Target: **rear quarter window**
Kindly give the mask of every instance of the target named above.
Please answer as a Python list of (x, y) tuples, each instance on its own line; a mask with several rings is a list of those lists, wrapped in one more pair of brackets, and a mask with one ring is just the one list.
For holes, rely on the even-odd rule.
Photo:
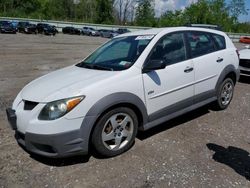
[(217, 34), (212, 34), (212, 36), (215, 41), (219, 51), (220, 50), (226, 49), (226, 46), (225, 37)]

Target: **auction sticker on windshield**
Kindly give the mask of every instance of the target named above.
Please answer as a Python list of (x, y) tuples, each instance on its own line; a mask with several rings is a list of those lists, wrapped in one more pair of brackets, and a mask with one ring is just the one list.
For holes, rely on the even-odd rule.
[(134, 39), (137, 40), (150, 40), (155, 36), (153, 35), (141, 35), (143, 36), (138, 36)]

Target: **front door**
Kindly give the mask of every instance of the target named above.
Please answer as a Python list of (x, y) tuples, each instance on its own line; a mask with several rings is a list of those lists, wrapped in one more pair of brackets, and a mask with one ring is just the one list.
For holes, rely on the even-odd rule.
[(185, 38), (184, 33), (180, 32), (176, 33), (171, 33), (166, 35), (159, 40), (153, 49), (149, 58), (146, 63), (148, 63), (152, 60), (164, 60), (167, 64), (166, 68), (145, 73), (143, 75), (144, 86), (146, 102), (150, 121), (160, 118), (160, 117), (174, 112), (189, 106), (193, 104), (192, 98), (194, 95), (194, 73), (193, 64), (192, 60), (187, 60), (187, 53), (185, 45)]

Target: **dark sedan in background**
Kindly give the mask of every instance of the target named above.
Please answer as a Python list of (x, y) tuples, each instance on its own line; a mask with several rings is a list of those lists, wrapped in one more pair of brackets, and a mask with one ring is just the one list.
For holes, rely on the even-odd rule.
[(31, 33), (37, 34), (37, 31), (36, 24), (32, 24), (28, 22), (19, 22), (17, 26), (18, 32), (22, 33), (31, 34), (33, 34)]
[(127, 28), (119, 28), (115, 31), (119, 34), (122, 34), (130, 32)]
[(49, 35), (55, 35), (59, 32), (58, 31), (55, 26), (44, 23), (38, 23), (36, 27), (37, 28), (37, 32), (42, 34)]
[(7, 21), (0, 21), (0, 33), (9, 33), (16, 34), (16, 30), (14, 26), (13, 26), (11, 22)]
[(82, 33), (80, 29), (72, 27), (64, 27), (62, 30), (63, 34), (70, 34), (81, 35), (81, 33)]

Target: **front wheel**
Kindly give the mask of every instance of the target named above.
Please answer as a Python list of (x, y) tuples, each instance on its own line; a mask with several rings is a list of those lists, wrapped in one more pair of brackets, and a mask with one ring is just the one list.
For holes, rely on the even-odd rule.
[(91, 140), (93, 145), (96, 152), (101, 155), (106, 157), (110, 157), (118, 155), (128, 150), (133, 144), (137, 133), (138, 125), (138, 120), (136, 115), (133, 110), (125, 107), (120, 107), (112, 110), (103, 115), (97, 123), (93, 132)]
[(234, 89), (234, 83), (232, 79), (230, 78), (226, 78), (222, 83), (219, 88), (217, 92), (217, 99), (214, 104), (214, 106), (216, 110), (222, 110), (226, 109), (229, 105), (233, 97)]

